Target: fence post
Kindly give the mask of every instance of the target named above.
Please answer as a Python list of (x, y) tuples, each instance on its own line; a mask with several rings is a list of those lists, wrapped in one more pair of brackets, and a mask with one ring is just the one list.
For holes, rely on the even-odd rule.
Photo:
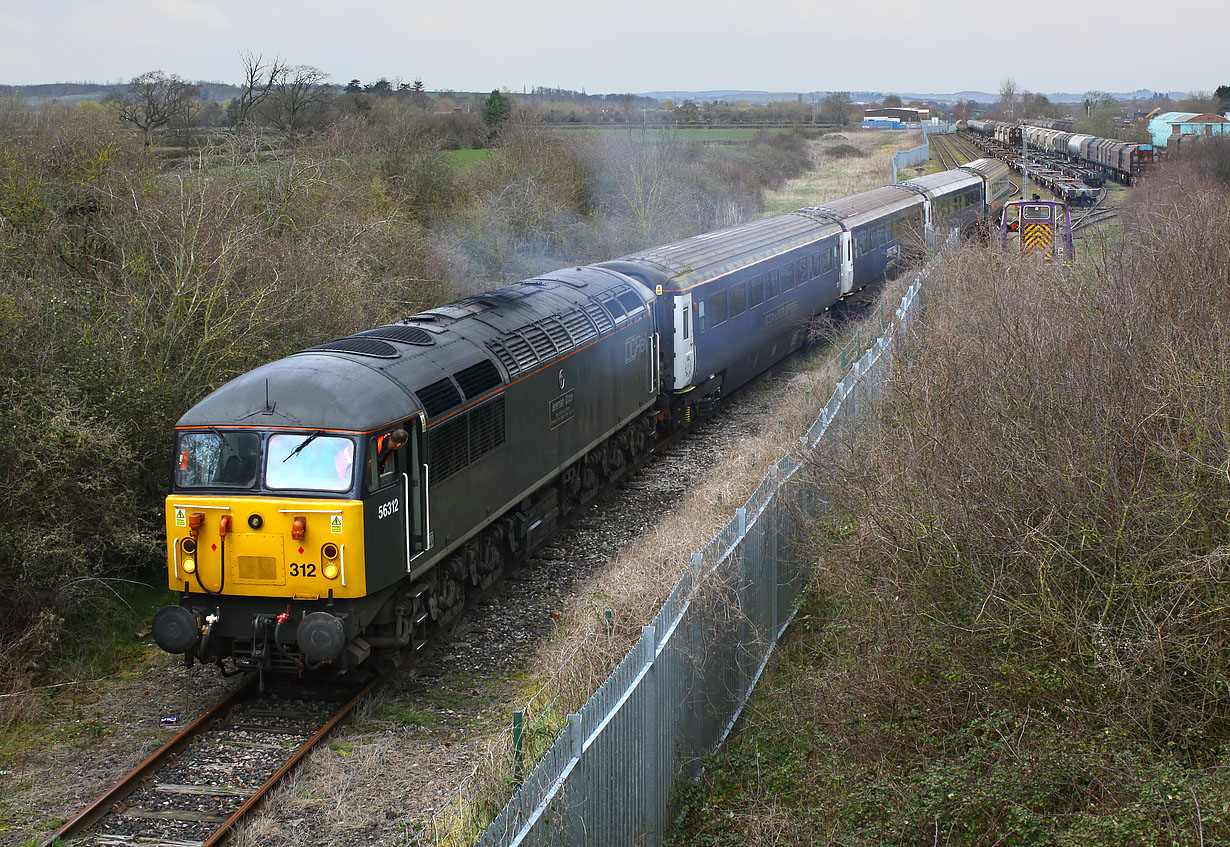
[(660, 777), (663, 770), (659, 740), (659, 728), (664, 722), (664, 715), (659, 714), (659, 696), (656, 663), (656, 626), (648, 625), (642, 628), (642, 646), (646, 671), (644, 678), (645, 691), (644, 712), (644, 784), (645, 809), (647, 818), (646, 835), (648, 847), (657, 847), (661, 844), (666, 804), (662, 792)]
[(524, 743), (523, 726), (524, 714), (522, 710), (517, 710), (513, 712), (512, 732), (513, 730), (514, 782), (519, 785), (522, 779), (524, 760)]
[(584, 769), (581, 763), (584, 750), (584, 735), (581, 714), (571, 712), (567, 717), (568, 732), (570, 744), (570, 757), (576, 762), (565, 790), (567, 800), (566, 807), (568, 811), (569, 831), (569, 844), (574, 845), (584, 845), (587, 841), (586, 810), (589, 804), (588, 793), (583, 786)]
[(736, 545), (736, 556), (738, 565), (736, 590), (737, 604), (737, 613), (739, 617), (738, 641), (735, 647), (735, 661), (738, 673), (738, 688), (736, 706), (746, 696), (749, 679), (747, 658), (750, 654), (749, 635), (750, 599), (747, 556), (748, 552), (747, 535), (748, 525), (746, 508), (741, 507), (736, 510), (736, 521), (739, 539)]

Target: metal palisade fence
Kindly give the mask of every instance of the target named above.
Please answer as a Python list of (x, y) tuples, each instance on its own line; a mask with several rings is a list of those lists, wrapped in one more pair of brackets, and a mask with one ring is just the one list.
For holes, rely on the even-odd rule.
[(921, 165), (930, 159), (930, 134), (952, 132), (954, 128), (952, 124), (946, 123), (942, 124), (921, 124), (920, 128), (925, 142), (919, 146), (895, 152), (892, 156), (891, 166), (893, 183), (897, 183), (899, 170), (906, 167)]
[(699, 777), (705, 757), (722, 745), (747, 702), (777, 642), (793, 618), (811, 571), (805, 543), (826, 502), (822, 490), (800, 473), (812, 452), (840, 442), (856, 421), (862, 405), (879, 393), (888, 375), (895, 342), (916, 313), (925, 270), (915, 278), (883, 332), (851, 367), (797, 447), (778, 462), (730, 523), (702, 551), (694, 554), (691, 565), (630, 653), (566, 725), (474, 847), (512, 847), (516, 845), (559, 845), (565, 847), (625, 847), (660, 844), (672, 816), (671, 791), (683, 780)]

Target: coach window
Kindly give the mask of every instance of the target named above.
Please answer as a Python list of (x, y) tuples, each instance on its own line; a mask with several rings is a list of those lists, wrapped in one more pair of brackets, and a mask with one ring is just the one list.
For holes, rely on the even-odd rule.
[(733, 286), (729, 289), (730, 301), (730, 315), (732, 318), (746, 311), (746, 291), (744, 282)]
[(706, 327), (706, 309), (704, 300), (696, 300), (697, 335), (704, 334)]
[(791, 282), (785, 279), (776, 269), (768, 273), (771, 285), (777, 290), (783, 292), (789, 290), (792, 286)]
[(715, 327), (725, 322), (727, 318), (727, 295), (725, 291), (714, 293), (709, 299), (710, 318), (714, 327)]
[(799, 284), (811, 278), (815, 274), (809, 274), (809, 266), (807, 258), (804, 258), (797, 261), (796, 266), (796, 278)]
[(795, 278), (793, 264), (789, 264), (780, 270), (780, 276), (782, 284), (787, 289), (792, 288), (803, 281)]
[(749, 302), (748, 307), (751, 308), (758, 306), (764, 301), (764, 280), (763, 276), (756, 276), (749, 284)]
[(776, 297), (779, 293), (779, 277), (771, 273), (767, 275), (765, 297), (766, 301)]

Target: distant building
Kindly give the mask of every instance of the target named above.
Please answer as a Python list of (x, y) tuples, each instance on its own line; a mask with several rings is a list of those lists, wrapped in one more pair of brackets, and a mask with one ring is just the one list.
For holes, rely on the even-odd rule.
[(929, 120), (931, 116), (929, 108), (893, 107), (865, 109), (864, 113), (864, 120), (873, 119), (894, 118), (903, 123), (918, 123)]
[(1172, 138), (1178, 136), (1180, 140), (1195, 136), (1209, 137), (1213, 136), (1230, 135), (1230, 121), (1225, 116), (1214, 114), (1184, 113), (1180, 112), (1166, 112), (1154, 115), (1149, 121), (1148, 130), (1156, 147), (1165, 149)]
[(864, 129), (900, 129), (903, 125), (901, 121), (896, 118), (886, 117), (866, 118), (866, 116), (859, 126)]

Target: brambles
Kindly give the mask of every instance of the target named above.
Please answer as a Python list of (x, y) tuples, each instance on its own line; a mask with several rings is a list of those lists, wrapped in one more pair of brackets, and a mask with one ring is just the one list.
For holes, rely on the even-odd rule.
[(858, 433), (814, 463), (834, 508), (830, 524), (817, 528), (818, 577), (806, 627), (747, 719), (750, 730), (711, 771), (719, 774), (696, 799), (687, 843), (803, 844), (823, 840), (895, 844), (939, 843), (1100, 844), (1224, 841), (1225, 762), (1230, 732), (1230, 692), (1225, 683), (1230, 595), (1230, 479), (1226, 472), (1230, 441), (1230, 216), (1227, 191), (1199, 167), (1173, 164), (1151, 178), (1124, 208), (1124, 239), (1087, 256), (1069, 276), (991, 248), (967, 247), (948, 262), (927, 289), (927, 308), (895, 365), (893, 383)]

